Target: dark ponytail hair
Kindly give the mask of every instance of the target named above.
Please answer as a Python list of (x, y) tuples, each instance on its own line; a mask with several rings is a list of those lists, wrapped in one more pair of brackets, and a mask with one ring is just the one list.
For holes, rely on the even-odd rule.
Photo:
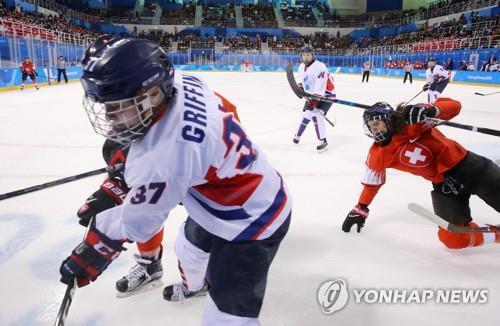
[(391, 117), (392, 133), (395, 134), (400, 132), (404, 130), (406, 126), (406, 123), (404, 119), (404, 114), (406, 107), (404, 102), (402, 102), (397, 105), (396, 111), (395, 109), (396, 114), (392, 114)]

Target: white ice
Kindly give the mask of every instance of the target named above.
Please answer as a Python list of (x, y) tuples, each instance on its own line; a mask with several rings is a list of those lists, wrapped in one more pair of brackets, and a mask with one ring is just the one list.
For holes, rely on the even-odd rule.
[[(194, 73), (209, 83), (210, 87), (237, 104), (241, 119), (251, 139), (263, 148), (274, 165), (284, 176), (293, 196), (293, 222), (271, 268), (261, 319), (263, 325), (471, 325), (500, 325), (500, 247), (496, 244), (485, 247), (456, 251), (447, 250), (437, 239), (435, 225), (407, 211), (407, 202), (416, 202), (430, 208), (430, 183), (420, 178), (392, 170), (388, 172), (387, 183), (371, 206), (371, 213), (362, 232), (345, 234), (340, 228), (345, 216), (357, 201), (361, 186), (359, 181), (364, 171), (364, 160), (371, 141), (363, 133), (360, 109), (335, 105), (329, 114), (336, 117), (337, 125), (328, 129), (329, 150), (319, 155), (315, 149), (317, 141), (311, 124), (298, 145), (293, 145), (292, 139), (301, 115), (302, 101), (294, 96), (288, 86), (284, 73)], [(75, 213), (86, 197), (97, 189), (103, 176), (98, 176), (0, 202), (0, 325), (52, 325), (66, 287), (58, 281), (59, 264), (81, 240), (84, 230), (77, 222)], [(79, 83), (0, 93), (0, 194), (105, 166), (101, 157), (102, 138), (94, 133), (81, 105), (82, 90)], [(77, 290), (67, 321), (67, 325), (199, 325), (204, 306), (204, 298), (198, 298), (183, 305), (164, 301), (160, 289), (125, 299), (115, 299), (114, 283), (133, 265), (132, 254), (137, 251), (134, 244), (92, 285)], [(323, 315), (317, 302), (316, 292), (322, 282), (338, 278), (346, 279), (350, 288), (430, 289), (489, 289), (488, 304), (355, 304), (352, 297), (346, 308), (331, 315)], [(362, 76), (336, 75), (335, 80), (339, 98), (367, 104), (384, 101), (394, 104), (408, 100), (422, 88), (422, 81), (404, 84), (398, 79), (371, 77), (368, 84), (360, 82)], [(500, 125), (500, 95), (478, 97), (474, 92), (492, 92), (499, 88), (450, 84), (444, 94), (461, 101), (464, 109), (454, 121), (498, 129)], [(469, 149), (495, 160), (500, 159), (500, 138), (442, 126), (440, 130)], [(186, 217), (184, 209), (178, 206), (166, 221), (164, 248), (165, 284), (180, 280), (173, 245), (178, 226)], [(471, 202), (474, 219), (484, 223), (500, 223), (499, 214), (476, 197)], [(422, 94), (416, 101), (426, 101)]]

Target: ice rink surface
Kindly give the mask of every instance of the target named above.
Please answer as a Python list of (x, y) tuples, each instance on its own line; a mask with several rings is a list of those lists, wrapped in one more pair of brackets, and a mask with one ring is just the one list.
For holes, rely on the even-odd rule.
[[(328, 127), (329, 150), (321, 154), (316, 153), (317, 140), (311, 123), (298, 146), (291, 141), (301, 117), (302, 101), (294, 96), (287, 84), (284, 73), (256, 73), (194, 72), (216, 90), (236, 104), (243, 124), (251, 140), (259, 144), (286, 180), (294, 200), (292, 225), (271, 268), (261, 319), (263, 325), (277, 326), (354, 325), (500, 325), (500, 247), (496, 245), (459, 251), (448, 251), (437, 239), (436, 226), (406, 210), (407, 202), (417, 202), (431, 209), (430, 194), (431, 184), (423, 179), (393, 170), (388, 171), (386, 184), (370, 207), (371, 213), (361, 234), (342, 232), (340, 227), (347, 213), (357, 203), (366, 154), (371, 142), (363, 133), (360, 109), (334, 105), (329, 115), (336, 118), (336, 128)], [(59, 264), (81, 240), (84, 230), (77, 222), (76, 212), (86, 197), (95, 191), (103, 178), (98, 176), (0, 202), (0, 325), (52, 325), (66, 287), (58, 281)], [(101, 148), (104, 139), (94, 133), (81, 105), (82, 90), (79, 83), (0, 93), (0, 193), (6, 192), (103, 167)], [(92, 285), (77, 290), (66, 325), (200, 325), (205, 298), (197, 298), (182, 305), (163, 301), (160, 288), (144, 294), (124, 299), (115, 298), (114, 283), (132, 267), (135, 245), (128, 245), (129, 249)], [(331, 315), (323, 315), (317, 301), (317, 290), (324, 281), (344, 277), (350, 289), (372, 288), (401, 289), (489, 289), (488, 304), (355, 304), (352, 295), (346, 308)], [(372, 77), (367, 85), (360, 82), (361, 76), (335, 75), (338, 98), (368, 104), (383, 100), (395, 105), (412, 97), (422, 88), (422, 81), (404, 84), (398, 79)], [(444, 94), (462, 102), (462, 113), (453, 121), (500, 129), (500, 95), (480, 97), (473, 92), (492, 92), (499, 88), (450, 84)], [(442, 126), (440, 130), (469, 149), (495, 160), (500, 159), (500, 138)], [(163, 262), (165, 271), (163, 281), (167, 283), (180, 281), (173, 245), (179, 225), (186, 217), (184, 209), (178, 206), (166, 221)], [(474, 219), (483, 223), (500, 223), (499, 214), (474, 197), (471, 202)], [(415, 101), (425, 101), (425, 94)]]

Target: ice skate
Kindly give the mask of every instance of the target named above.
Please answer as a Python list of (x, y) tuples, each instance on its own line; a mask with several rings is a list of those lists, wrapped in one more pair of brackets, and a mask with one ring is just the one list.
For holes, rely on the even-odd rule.
[(185, 287), (183, 283), (177, 283), (168, 286), (164, 288), (163, 292), (163, 296), (165, 300), (175, 302), (184, 302), (186, 299), (199, 296), (205, 296), (208, 292), (208, 287), (206, 282), (200, 290), (194, 291), (190, 291)]
[(326, 138), (319, 140), (322, 142), (315, 148), (320, 152), (326, 151), (326, 148), (328, 145)]
[(163, 273), (161, 262), (161, 257), (157, 259), (145, 257), (136, 254), (135, 257), (137, 264), (130, 270), (128, 274), (116, 282), (117, 296), (119, 298), (127, 297), (148, 291), (158, 287), (163, 284), (161, 280)]

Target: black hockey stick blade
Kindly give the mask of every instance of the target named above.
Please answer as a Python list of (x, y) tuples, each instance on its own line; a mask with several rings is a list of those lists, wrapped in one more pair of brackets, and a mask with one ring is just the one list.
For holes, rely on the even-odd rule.
[[(76, 277), (70, 280), (67, 286), (58, 314), (54, 323), (54, 326), (64, 326), (68, 313), (74, 297), (75, 291), (77, 287), (77, 282)], [(94, 217), (91, 217), (88, 225), (85, 232), (83, 239), (85, 239), (91, 226), (94, 222)]]
[(438, 226), (448, 231), (458, 233), (474, 233), (497, 232), (500, 230), (499, 226), (479, 227), (475, 228), (469, 227), (463, 227), (455, 225), (450, 223), (445, 220), (419, 204), (413, 203), (408, 203), (408, 209), (417, 215), (418, 215), (429, 220)]
[(498, 94), (500, 93), (500, 91), (495, 91), (497, 92), (485, 93), (476, 92), (473, 94), (483, 96), (487, 96), (491, 95)]
[(291, 63), (288, 63), (286, 73), (288, 82), (292, 90), (295, 94), (297, 97), (302, 98), (306, 97), (307, 98), (309, 94), (307, 94), (304, 90), (299, 87), (297, 83), (293, 74), (293, 67)]
[(103, 173), (117, 171), (123, 168), (123, 164), (117, 162), (117, 164), (103, 168), (95, 170), (64, 178), (52, 181), (47, 183), (41, 184), (18, 190), (2, 194), (0, 194), (0, 201), (37, 191), (49, 188), (54, 186), (61, 185), (67, 183)]

